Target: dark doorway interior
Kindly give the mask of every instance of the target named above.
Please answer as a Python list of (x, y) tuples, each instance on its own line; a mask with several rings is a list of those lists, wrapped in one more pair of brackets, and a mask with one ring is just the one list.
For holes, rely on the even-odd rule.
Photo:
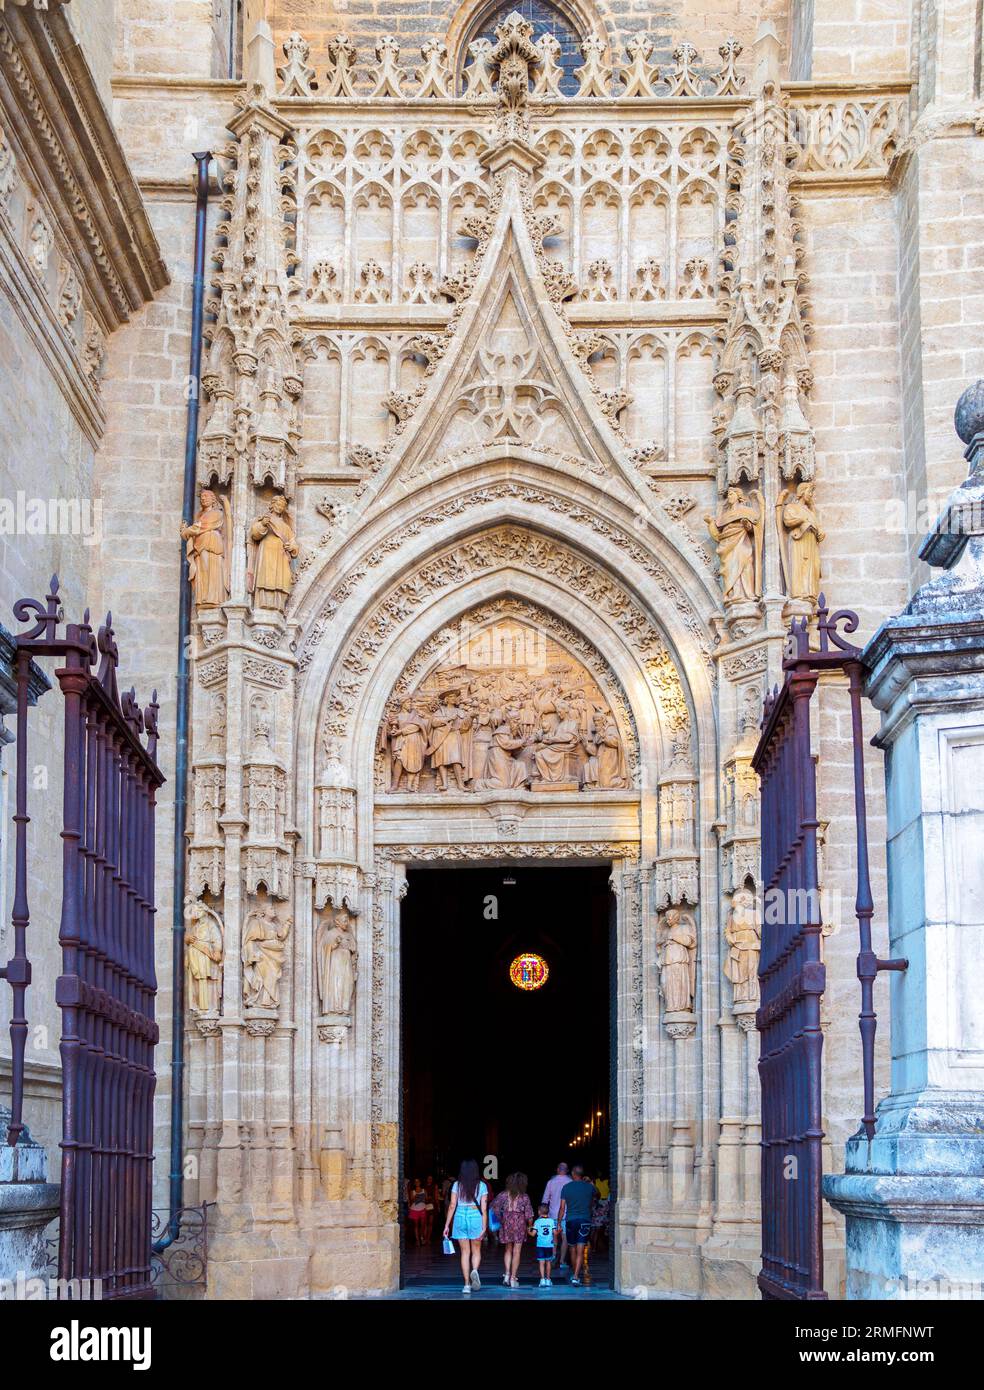
[[(403, 1116), (403, 1177), (456, 1174), (461, 1157), (496, 1156), (500, 1180), (491, 1183), (495, 1193), (515, 1168), (526, 1172), (534, 1205), (559, 1160), (582, 1163), (593, 1177), (609, 1177), (611, 1006), (609, 867), (550, 866), (412, 870), (402, 910)], [(509, 965), (521, 952), (536, 952), (547, 961), (550, 976), (542, 987), (526, 993), (510, 982)]]

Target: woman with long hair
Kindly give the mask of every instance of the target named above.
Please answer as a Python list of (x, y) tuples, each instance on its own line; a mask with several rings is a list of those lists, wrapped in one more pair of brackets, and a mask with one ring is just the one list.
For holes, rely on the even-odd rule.
[(419, 1247), (425, 1243), (426, 1199), (425, 1189), (419, 1178), (415, 1177), (410, 1186), (408, 1205), (408, 1215), (411, 1228), (414, 1234), (414, 1244)]
[(495, 1199), (493, 1206), (500, 1223), (500, 1241), (504, 1248), (504, 1270), (503, 1283), (512, 1288), (518, 1287), (518, 1272), (522, 1248), (534, 1216), (532, 1206), (527, 1193), (528, 1178), (524, 1173), (518, 1172), (510, 1175), (507, 1179), (505, 1188)]
[(446, 1240), (449, 1235), (458, 1242), (464, 1283), (462, 1292), (466, 1294), (481, 1287), (479, 1273), (482, 1240), (487, 1230), (488, 1206), (488, 1187), (480, 1178), (478, 1163), (473, 1158), (461, 1162), (458, 1179), (452, 1186), (450, 1203), (443, 1234)]

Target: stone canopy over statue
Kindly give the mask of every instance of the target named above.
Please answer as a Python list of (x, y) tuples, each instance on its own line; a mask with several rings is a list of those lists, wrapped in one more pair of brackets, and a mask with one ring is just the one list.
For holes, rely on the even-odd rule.
[(389, 792), (474, 792), (528, 790), (535, 792), (630, 789), (631, 777), (619, 725), (595, 678), (553, 639), (510, 618), (475, 636), (454, 664), (443, 663), (429, 673), (410, 693), (400, 693), (391, 701), (378, 736), (382, 784)]

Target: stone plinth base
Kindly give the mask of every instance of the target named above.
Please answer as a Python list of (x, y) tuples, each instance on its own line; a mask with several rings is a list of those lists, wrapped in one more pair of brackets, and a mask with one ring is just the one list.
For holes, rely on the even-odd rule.
[[(47, 1182), (47, 1157), (44, 1148), (33, 1141), (25, 1128), (17, 1145), (0, 1144), (0, 1280), (11, 1285), (11, 1291), (0, 1292), (0, 1297), (26, 1297), (25, 1285), (28, 1281), (40, 1279), (47, 1281), (52, 1272), (49, 1268), (45, 1239), (46, 1228), (58, 1215), (60, 1189), (57, 1184)], [(0, 1132), (5, 1136), (10, 1112), (0, 1106)]]
[(845, 1173), (824, 1178), (824, 1197), (846, 1217), (847, 1298), (873, 1300), (984, 1299), (984, 1097), (926, 1091), (915, 1097), (891, 1097), (878, 1108), (876, 1138), (869, 1144), (864, 1136), (854, 1136), (847, 1144)]
[(282, 1223), (253, 1219), (247, 1209), (222, 1208), (210, 1224), (206, 1298), (240, 1300), (275, 1299), (338, 1299), (392, 1291), (399, 1283), (399, 1230), (394, 1222), (380, 1222), (361, 1202), (339, 1202), (286, 1216)]

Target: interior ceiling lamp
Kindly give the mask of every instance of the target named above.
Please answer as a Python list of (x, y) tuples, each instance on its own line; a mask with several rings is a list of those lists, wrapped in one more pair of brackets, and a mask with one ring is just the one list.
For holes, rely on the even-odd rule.
[(524, 991), (532, 991), (540, 988), (549, 978), (549, 968), (544, 958), (536, 953), (526, 952), (514, 958), (509, 967), (509, 977), (514, 986)]

